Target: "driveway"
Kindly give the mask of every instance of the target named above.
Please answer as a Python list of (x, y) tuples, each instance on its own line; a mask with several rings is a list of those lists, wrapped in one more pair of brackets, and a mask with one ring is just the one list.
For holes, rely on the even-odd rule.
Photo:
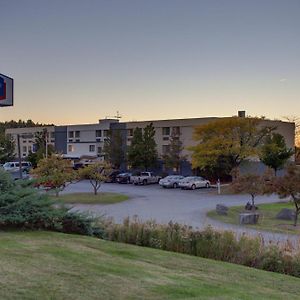
[[(99, 190), (103, 192), (113, 192), (125, 194), (131, 198), (127, 201), (110, 205), (75, 205), (72, 210), (83, 212), (87, 211), (93, 214), (98, 214), (113, 217), (116, 222), (120, 223), (127, 217), (137, 216), (142, 221), (153, 219), (160, 223), (166, 223), (172, 221), (202, 229), (207, 226), (210, 225), (216, 229), (225, 229), (234, 231), (239, 235), (245, 233), (251, 235), (257, 235), (261, 234), (266, 241), (282, 242), (288, 239), (292, 241), (298, 240), (299, 235), (273, 233), (255, 230), (250, 228), (218, 222), (207, 217), (205, 213), (216, 208), (216, 204), (224, 204), (228, 206), (245, 205), (251, 198), (246, 195), (218, 195), (214, 189), (183, 190), (179, 189), (164, 189), (157, 185), (139, 186), (120, 184), (103, 184)], [(92, 191), (89, 181), (83, 181), (67, 187), (64, 193), (85, 192)], [(256, 198), (256, 203), (268, 203), (275, 202), (279, 200), (276, 196), (265, 196)]]

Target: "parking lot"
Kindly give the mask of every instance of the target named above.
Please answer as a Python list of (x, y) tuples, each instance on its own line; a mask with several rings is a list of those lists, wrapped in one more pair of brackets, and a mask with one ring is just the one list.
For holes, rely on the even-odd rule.
[[(116, 222), (121, 222), (127, 217), (137, 216), (142, 221), (153, 219), (160, 223), (167, 223), (171, 221), (192, 226), (195, 228), (203, 228), (210, 225), (218, 229), (229, 229), (241, 234), (245, 232), (252, 235), (262, 234), (266, 240), (284, 240), (290, 236), (283, 234), (279, 234), (262, 232), (244, 227), (221, 223), (213, 220), (206, 216), (207, 211), (214, 209), (218, 203), (224, 204), (228, 206), (243, 205), (249, 201), (250, 197), (246, 195), (218, 195), (215, 188), (211, 188), (207, 189), (205, 188), (194, 190), (168, 189), (164, 189), (158, 185), (137, 186), (129, 184), (122, 184), (106, 183), (101, 186), (100, 191), (105, 192), (114, 192), (128, 195), (130, 199), (124, 202), (108, 205), (82, 205), (78, 204), (72, 208), (74, 210), (84, 212), (88, 211), (93, 214), (103, 215), (104, 214), (109, 217), (113, 217)], [(84, 192), (92, 191), (89, 181), (83, 181), (69, 186), (63, 193)], [(275, 196), (257, 197), (256, 203), (266, 203), (279, 201)], [(290, 239), (296, 238), (291, 234)]]

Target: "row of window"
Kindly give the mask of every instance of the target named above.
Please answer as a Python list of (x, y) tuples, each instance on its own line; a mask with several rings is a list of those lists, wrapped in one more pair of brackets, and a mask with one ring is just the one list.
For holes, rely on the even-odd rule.
[[(178, 126), (174, 127), (162, 127), (162, 135), (165, 136), (169, 136), (173, 133), (175, 135), (180, 135), (180, 127)], [(133, 136), (134, 129), (128, 129), (127, 132), (128, 136)]]
[[(169, 136), (173, 133), (175, 135), (180, 135), (180, 127), (178, 126), (174, 127), (162, 127), (162, 135), (165, 136)], [(98, 138), (104, 137), (108, 137), (108, 134), (109, 130), (95, 130), (95, 137)], [(68, 134), (68, 138), (71, 139), (76, 138), (74, 139), (79, 139), (80, 137), (80, 131), (69, 131)], [(134, 129), (128, 129), (127, 131), (127, 135), (130, 137), (134, 136), (133, 135)]]
[[(165, 154), (169, 152), (170, 150), (170, 145), (163, 145), (162, 148), (162, 153)], [(95, 153), (96, 149), (96, 145), (89, 145), (89, 152), (94, 153)], [(68, 152), (75, 152), (75, 145), (68, 145)], [(102, 147), (99, 147), (98, 145), (97, 150), (97, 154), (101, 154), (102, 152)]]
[[(104, 137), (108, 137), (108, 134), (109, 130), (95, 130), (95, 137), (98, 138)], [(75, 138), (76, 139), (80, 139), (80, 131), (68, 131), (68, 138), (71, 139)]]
[[(89, 145), (89, 152), (94, 153), (95, 153), (96, 149), (96, 145)], [(75, 145), (68, 145), (68, 152), (75, 152)], [(97, 154), (101, 154), (102, 152), (102, 147), (99, 147), (98, 145), (97, 150)]]

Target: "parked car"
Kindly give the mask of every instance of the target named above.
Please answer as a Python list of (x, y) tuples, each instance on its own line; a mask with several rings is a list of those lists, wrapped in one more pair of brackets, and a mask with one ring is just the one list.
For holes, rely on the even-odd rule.
[(84, 164), (80, 162), (77, 162), (73, 164), (73, 168), (74, 170), (78, 170), (82, 168), (84, 168)]
[(108, 177), (106, 181), (105, 179), (105, 183), (116, 183), (117, 181), (117, 177), (121, 172), (119, 170), (115, 170), (111, 172)]
[(121, 173), (116, 176), (116, 181), (119, 183), (131, 183), (131, 178), (132, 174), (127, 172), (128, 173)]
[[(8, 171), (9, 172), (15, 172), (19, 171), (19, 162), (6, 162), (3, 166), (4, 170)], [(32, 166), (31, 162), (23, 161), (21, 163), (23, 173), (24, 172), (30, 173), (28, 172), (31, 170)]]
[(193, 189), (204, 187), (209, 188), (210, 186), (210, 181), (203, 178), (204, 177), (196, 176), (188, 176), (190, 177), (186, 177), (179, 182), (179, 187), (182, 189), (190, 189), (195, 190)]
[(141, 185), (145, 185), (153, 183), (158, 183), (161, 178), (160, 176), (156, 176), (151, 172), (141, 172), (137, 173), (131, 177), (131, 181), (136, 185), (143, 184)]
[(159, 180), (159, 185), (162, 186), (164, 188), (175, 188), (179, 187), (179, 183), (184, 177), (185, 176), (177, 175), (171, 175)]

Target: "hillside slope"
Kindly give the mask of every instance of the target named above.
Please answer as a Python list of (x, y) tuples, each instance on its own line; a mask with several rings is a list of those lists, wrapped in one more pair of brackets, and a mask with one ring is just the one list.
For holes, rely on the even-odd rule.
[(0, 232), (0, 299), (7, 299), (142, 299), (267, 299), (300, 299), (300, 279), (288, 276), (210, 260), (179, 254), (100, 240), (95, 238), (48, 232)]

